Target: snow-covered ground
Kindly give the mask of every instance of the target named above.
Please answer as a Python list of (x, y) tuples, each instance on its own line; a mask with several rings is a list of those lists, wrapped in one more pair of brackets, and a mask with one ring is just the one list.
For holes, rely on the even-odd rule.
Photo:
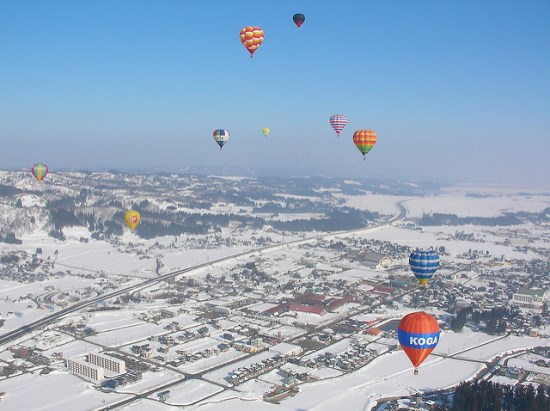
[[(223, 388), (213, 384), (203, 381), (192, 379), (177, 385), (170, 388), (170, 395), (165, 403), (170, 405), (179, 406), (188, 406), (200, 401), (217, 393), (223, 391)], [(154, 398), (155, 394), (150, 397)]]
[(142, 379), (134, 383), (129, 384), (119, 388), (116, 392), (125, 393), (139, 394), (176, 381), (184, 378), (182, 375), (168, 370), (157, 372), (153, 372), (149, 371), (142, 374)]
[[(359, 304), (346, 304), (336, 311), (322, 315), (298, 312), (270, 320), (246, 314), (233, 306), (227, 318), (218, 318), (216, 326), (201, 316), (208, 310), (208, 303), (228, 306), (240, 299), (249, 299), (247, 314), (275, 307), (280, 300), (291, 301), (293, 292), (304, 293), (322, 272), (325, 283), (344, 281), (356, 290), (367, 291), (373, 287), (370, 282), (387, 281), (390, 272), (376, 270), (342, 257), (343, 252), (319, 246), (321, 240), (308, 240), (305, 246), (289, 246), (282, 243), (302, 238), (301, 234), (223, 230), (222, 237), (239, 240), (233, 245), (208, 243), (208, 247), (191, 246), (195, 240), (207, 240), (208, 236), (178, 236), (144, 240), (127, 230), (116, 242), (93, 240), (86, 229), (65, 227), (66, 242), (55, 240), (42, 230), (24, 234), (21, 245), (0, 243), (0, 252), (24, 251), (31, 255), (41, 249), (41, 258), (62, 274), (39, 281), (21, 282), (0, 278), (0, 334), (16, 329), (84, 298), (94, 297), (99, 293), (157, 277), (157, 261), (161, 263), (161, 274), (234, 255), (257, 247), (251, 240), (252, 236), (270, 236), (282, 246), (218, 263), (177, 276), (174, 281), (154, 284), (140, 290), (144, 299), (121, 304), (113, 311), (82, 312), (68, 316), (58, 324), (82, 324), (98, 333), (79, 340), (63, 332), (58, 338), (54, 324), (49, 331), (23, 337), (13, 346), (39, 348), (45, 357), (55, 359), (50, 374), (38, 375), (45, 368), (14, 358), (6, 346), (0, 354), (0, 368), (14, 363), (28, 366), (24, 371), (0, 380), (0, 410), (96, 410), (136, 394), (148, 393), (148, 399), (142, 398), (119, 409), (131, 411), (162, 410), (184, 405), (188, 410), (334, 410), (368, 410), (382, 397), (410, 395), (451, 387), (487, 369), (487, 361), (533, 347), (550, 345), (548, 338), (508, 336), (497, 337), (465, 328), (463, 332), (442, 331), (440, 343), (420, 368), (420, 375), (414, 376), (410, 362), (403, 351), (390, 349), (398, 342), (391, 336), (379, 339), (358, 333), (306, 354), (304, 360), (328, 353), (337, 355), (349, 349), (353, 338), (364, 338), (379, 355), (365, 366), (349, 373), (332, 367), (309, 368), (289, 363), (260, 375), (234, 387), (228, 380), (233, 371), (275, 356), (268, 350), (250, 356), (233, 348), (184, 363), (172, 369), (163, 367), (144, 372), (142, 380), (117, 388), (117, 393), (105, 393), (65, 371), (59, 358), (83, 358), (87, 354), (103, 350), (101, 345), (129, 356), (133, 344), (150, 344), (156, 357), (162, 345), (155, 336), (168, 335), (176, 340), (161, 354), (170, 361), (186, 353), (213, 350), (220, 344), (228, 342), (220, 335), (227, 332), (239, 343), (247, 338), (233, 329), (252, 325), (264, 339), (297, 340), (307, 332), (302, 324), (315, 325), (320, 329), (333, 320), (344, 317), (359, 308)], [(379, 240), (412, 247), (445, 247), (440, 276), (451, 274), (461, 255), (472, 249), (480, 249), (492, 256), (528, 260), (542, 257), (531, 249), (525, 252), (503, 243), (503, 238), (512, 237), (513, 242), (547, 248), (548, 228), (527, 223), (512, 229), (532, 233), (541, 233), (537, 240), (527, 240), (509, 228), (470, 226), (417, 227), (409, 220), (388, 226), (366, 229), (352, 235), (334, 234), (325, 237), (325, 241), (338, 241), (348, 237), (357, 244), (363, 240)], [(499, 187), (458, 186), (432, 196), (419, 197), (367, 194), (356, 196), (334, 194), (349, 206), (389, 215), (398, 213), (397, 201), (404, 201), (410, 219), (429, 213), (454, 213), (460, 216), (496, 216), (517, 211), (538, 212), (550, 206), (550, 196), (543, 190), (532, 190), (527, 194)], [(297, 283), (295, 290), (281, 290), (274, 285), (267, 291), (257, 284), (228, 296), (217, 290), (217, 282), (210, 282), (211, 293), (187, 283), (187, 279), (205, 281), (207, 275), (216, 280), (242, 274), (244, 265), (250, 262), (277, 282), (286, 283), (291, 279)], [(282, 380), (281, 369), (311, 374), (315, 379), (299, 385), (300, 392), (276, 405), (263, 401), (261, 396)], [(352, 317), (360, 321), (379, 321), (396, 320), (411, 311), (404, 306), (413, 294), (391, 307), (378, 307), (375, 312), (365, 312)], [(525, 354), (509, 360), (507, 365), (549, 375), (549, 368), (532, 364), (539, 357)], [(169, 387), (170, 395), (163, 405), (156, 395), (166, 386), (183, 378), (182, 372), (205, 374)], [(466, 277), (455, 280), (477, 287), (488, 284), (473, 270), (462, 270)], [(179, 288), (187, 294), (184, 301), (155, 300), (153, 296)], [(187, 332), (192, 334), (205, 326), (208, 335), (190, 341), (176, 338)], [(24, 208), (40, 207), (39, 194), (22, 197)], [(391, 274), (409, 274), (402, 257), (392, 269)], [(239, 207), (215, 204), (212, 212), (239, 212)], [(455, 238), (457, 231), (472, 233), (474, 240)], [(447, 318), (449, 313), (426, 306), (428, 312)], [(492, 380), (512, 384), (517, 380), (495, 375)], [(174, 316), (163, 318), (158, 314), (161, 308), (171, 309)], [(286, 195), (279, 197), (311, 199), (316, 197)], [(159, 207), (166, 207), (172, 203), (157, 199)], [(486, 263), (484, 270), (498, 270)], [(176, 322), (178, 331), (169, 329)], [(45, 187), (36, 186), (37, 193)]]
[(118, 347), (132, 343), (138, 342), (148, 337), (152, 336), (165, 334), (166, 332), (162, 326), (154, 324), (146, 324), (143, 323), (135, 325), (104, 332), (97, 335), (88, 337), (88, 340), (106, 346)]
[(0, 381), (0, 392), (6, 393), (0, 399), (0, 407), (4, 411), (39, 410), (43, 411), (74, 410), (89, 410), (104, 407), (130, 396), (122, 394), (106, 394), (95, 389), (89, 384), (64, 372), (53, 372), (47, 375), (26, 374)]
[(523, 354), (523, 355), (513, 358), (508, 361), (508, 367), (515, 367), (519, 368), (523, 370), (546, 374), (550, 375), (550, 367), (537, 365), (536, 362), (539, 361), (545, 362), (545, 363), (550, 365), (547, 358), (534, 354)]
[(504, 338), (497, 339), (492, 342), (477, 348), (456, 355), (455, 358), (460, 358), (483, 361), (487, 361), (492, 359), (499, 355), (511, 353), (518, 350), (540, 346), (546, 347), (550, 346), (550, 340), (523, 336), (522, 337), (512, 336), (508, 336)]

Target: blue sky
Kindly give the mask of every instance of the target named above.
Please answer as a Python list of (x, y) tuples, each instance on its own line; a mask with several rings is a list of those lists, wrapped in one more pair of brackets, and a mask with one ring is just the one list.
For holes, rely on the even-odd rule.
[[(52, 169), (176, 169), (199, 165), (210, 165), (301, 170), (305, 173), (370, 178), (428, 178), (526, 184), (550, 181), (550, 1), (464, 0), (338, 0), (259, 0), (255, 2), (227, 0), (94, 0), (0, 0), (0, 168), (23, 168), (42, 160)], [(251, 58), (239, 40), (239, 30), (246, 25), (257, 25), (265, 31), (265, 41)], [(353, 130), (375, 129), (379, 141), (364, 161), (352, 141)], [(345, 114), (350, 122), (338, 139), (328, 124), (330, 115)], [(211, 137), (213, 129), (228, 128), (232, 137), (221, 152)], [(292, 15), (299, 12), (307, 17), (300, 30), (293, 24)], [(260, 133), (263, 126), (272, 129), (268, 139)]]

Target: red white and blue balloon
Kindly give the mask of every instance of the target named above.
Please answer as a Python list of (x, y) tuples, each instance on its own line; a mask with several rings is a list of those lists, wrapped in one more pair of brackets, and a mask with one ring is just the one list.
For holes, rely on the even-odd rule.
[(225, 144), (226, 144), (230, 137), (230, 134), (228, 130), (221, 129), (217, 129), (213, 131), (213, 137), (216, 142), (220, 147), (220, 151), (222, 149)]
[(347, 119), (344, 115), (338, 114), (336, 114), (331, 116), (329, 121), (331, 126), (334, 130), (336, 132), (337, 136), (339, 136), (341, 132), (347, 124), (348, 123)]

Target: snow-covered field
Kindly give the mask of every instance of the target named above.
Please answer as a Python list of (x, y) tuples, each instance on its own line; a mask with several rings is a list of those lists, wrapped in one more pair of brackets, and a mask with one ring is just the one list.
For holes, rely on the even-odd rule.
[(144, 372), (141, 380), (124, 386), (118, 389), (117, 392), (123, 393), (127, 393), (138, 394), (151, 390), (169, 383), (177, 381), (185, 377), (172, 371), (165, 370), (158, 372)]
[(550, 206), (550, 197), (549, 190), (544, 188), (532, 189), (527, 189), (523, 187), (507, 187), (487, 186), (485, 187), (464, 185), (445, 188), (441, 193), (423, 197), (399, 196), (376, 194), (372, 193), (352, 196), (337, 194), (336, 197), (346, 199), (347, 205), (360, 209), (378, 212), (382, 214), (393, 214), (398, 210), (395, 204), (399, 201), (403, 201), (408, 210), (409, 217), (420, 217), (424, 214), (439, 213), (455, 214), (460, 217), (474, 216), (479, 217), (488, 217), (499, 216), (506, 212), (516, 212), (520, 211), (539, 212)]
[(101, 348), (96, 345), (80, 340), (77, 340), (50, 348), (44, 351), (43, 354), (51, 359), (54, 353), (62, 353), (63, 358), (70, 358), (81, 357), (87, 354), (101, 351)]
[(142, 324), (144, 323), (104, 332), (97, 335), (88, 337), (88, 340), (106, 346), (118, 347), (143, 340), (148, 337), (152, 336), (165, 334), (166, 332), (162, 326), (154, 324)]
[(131, 312), (122, 311), (124, 312), (98, 312), (88, 316), (87, 325), (92, 328), (98, 333), (102, 333), (118, 329), (124, 329), (144, 322), (140, 320)]
[(496, 340), (488, 344), (465, 352), (455, 356), (455, 358), (462, 358), (467, 359), (488, 361), (499, 355), (512, 353), (515, 351), (527, 348), (542, 346), (546, 347), (550, 346), (550, 340), (523, 336), (522, 337), (512, 336), (508, 336), (504, 338)]
[(516, 367), (525, 370), (550, 375), (550, 367), (544, 366), (540, 366), (536, 364), (537, 361), (541, 361), (548, 364), (548, 359), (539, 355), (533, 354), (524, 354), (514, 358), (510, 359), (508, 362), (508, 366), (512, 367)]
[(207, 382), (194, 379), (193, 380), (189, 380), (170, 388), (170, 397), (166, 400), (166, 404), (177, 406), (186, 406), (191, 405), (217, 393), (223, 391), (223, 388)]
[[(508, 246), (497, 244), (491, 241), (480, 243), (476, 243), (449, 238), (451, 234), (450, 231), (455, 232), (458, 228), (453, 226), (445, 227), (425, 227), (422, 232), (412, 230), (396, 226), (392, 226), (383, 230), (373, 231), (369, 237), (375, 239), (393, 242), (415, 248), (426, 248), (444, 246), (448, 252), (454, 255), (462, 254), (475, 247), (480, 248), (494, 256), (499, 256), (504, 255), (508, 258), (523, 259), (540, 257), (533, 252), (529, 251), (525, 253), (513, 250)], [(468, 232), (480, 233), (484, 230), (480, 227), (466, 226), (460, 226), (458, 230), (464, 230)], [(537, 229), (532, 226), (526, 226), (525, 229)]]
[(441, 213), (455, 214), (460, 217), (467, 217), (471, 216), (480, 217), (486, 217), (499, 216), (506, 212), (516, 212), (520, 211), (535, 212), (539, 212), (550, 206), (550, 198), (548, 195), (540, 196), (532, 196), (527, 202), (524, 196), (519, 196), (511, 194), (496, 194), (493, 196), (485, 198), (479, 198), (465, 197), (460, 193), (450, 192), (440, 196), (426, 197), (408, 200), (405, 204), (410, 213), (410, 217), (420, 217), (424, 214)]
[(130, 396), (122, 394), (107, 394), (94, 389), (91, 385), (64, 372), (54, 372), (47, 375), (26, 374), (0, 381), (0, 392), (6, 393), (0, 399), (0, 408), (4, 411), (38, 410), (43, 411), (76, 410), (89, 410), (104, 407)]

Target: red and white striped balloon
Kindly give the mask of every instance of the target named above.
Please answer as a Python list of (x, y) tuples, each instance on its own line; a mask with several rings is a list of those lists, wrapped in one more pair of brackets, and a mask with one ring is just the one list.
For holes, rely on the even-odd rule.
[(343, 115), (337, 114), (332, 116), (331, 116), (329, 121), (331, 126), (339, 137), (340, 133), (347, 124), (347, 118)]

